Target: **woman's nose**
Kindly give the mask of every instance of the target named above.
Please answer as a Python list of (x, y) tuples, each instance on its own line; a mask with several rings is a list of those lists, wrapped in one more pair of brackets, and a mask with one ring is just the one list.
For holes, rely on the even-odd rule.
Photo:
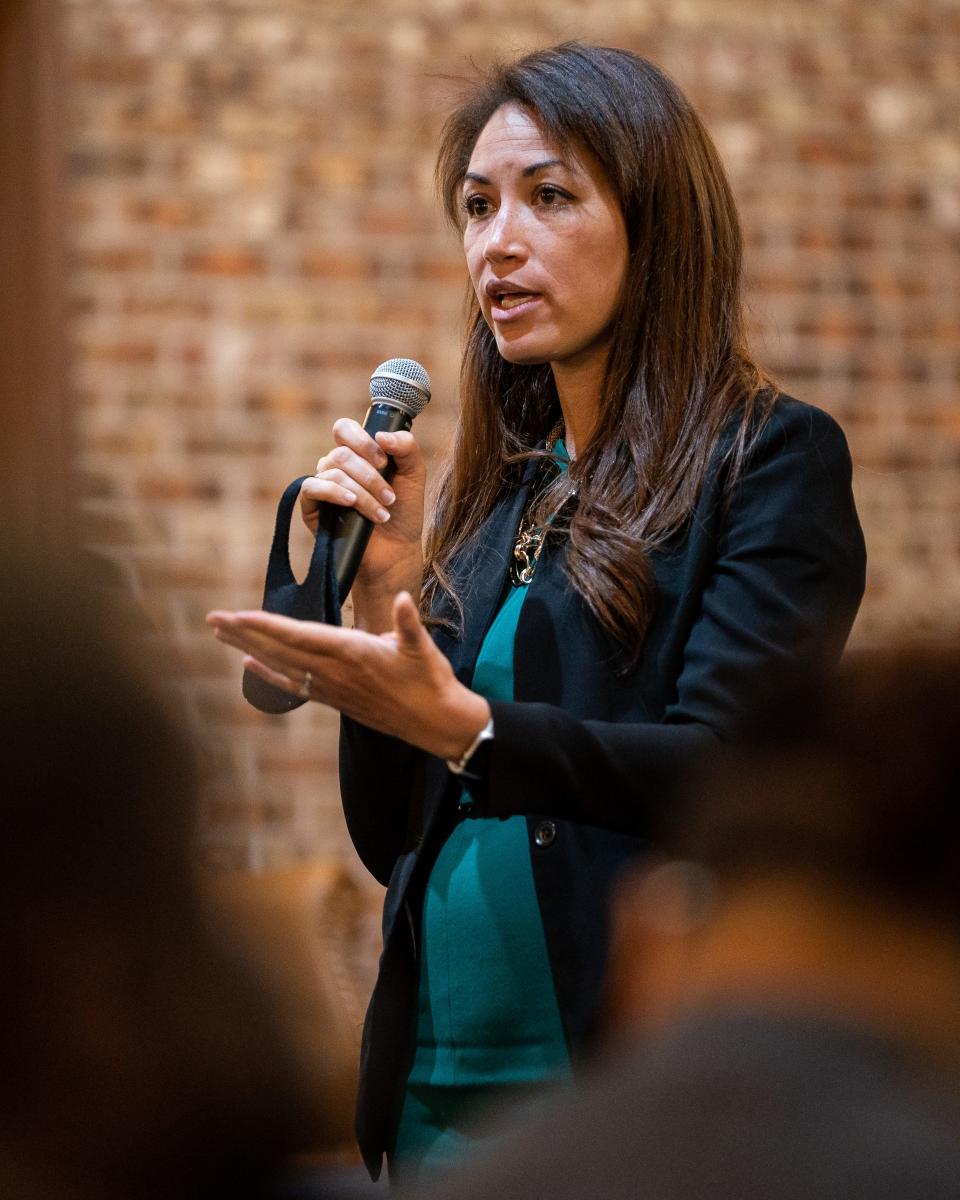
[(502, 204), (488, 227), (487, 238), (484, 248), (484, 255), (488, 262), (501, 262), (507, 259), (524, 257), (526, 252), (523, 231), (522, 218), (513, 205)]

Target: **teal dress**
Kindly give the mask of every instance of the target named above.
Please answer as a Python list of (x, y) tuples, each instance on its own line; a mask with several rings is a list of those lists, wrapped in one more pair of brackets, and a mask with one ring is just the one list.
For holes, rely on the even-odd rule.
[[(392, 1171), (402, 1183), (434, 1168), (449, 1168), (472, 1142), (471, 1124), (504, 1105), (539, 1095), (544, 1084), (571, 1078), (570, 1059), (553, 982), (534, 883), (526, 818), (484, 819), (470, 816), (470, 797), (465, 791), (460, 799), (461, 819), (446, 840), (429, 875), (423, 907), (416, 1053), (407, 1085), (392, 1161)], [(527, 587), (510, 587), (484, 640), (474, 671), (472, 689), (490, 699), (513, 699), (514, 639)]]

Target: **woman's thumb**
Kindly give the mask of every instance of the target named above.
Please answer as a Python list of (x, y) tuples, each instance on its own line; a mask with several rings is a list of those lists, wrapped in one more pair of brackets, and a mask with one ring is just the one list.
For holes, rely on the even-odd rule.
[(417, 607), (409, 592), (402, 591), (395, 597), (393, 610), (394, 626), (398, 643), (402, 648), (412, 651), (418, 650), (422, 643), (422, 639), (427, 636), (420, 619)]

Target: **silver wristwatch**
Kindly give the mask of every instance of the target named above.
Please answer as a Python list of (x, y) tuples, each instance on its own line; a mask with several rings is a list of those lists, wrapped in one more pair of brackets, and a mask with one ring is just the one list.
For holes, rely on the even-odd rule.
[(468, 772), (469, 763), (481, 745), (485, 742), (494, 739), (494, 724), (492, 715), (486, 725), (479, 732), (459, 759), (447, 759), (446, 764), (451, 772), (457, 775), (461, 775)]

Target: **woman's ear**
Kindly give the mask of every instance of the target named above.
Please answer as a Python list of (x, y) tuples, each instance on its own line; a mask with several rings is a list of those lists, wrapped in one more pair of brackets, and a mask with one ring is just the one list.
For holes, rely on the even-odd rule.
[(604, 1023), (612, 1037), (636, 1035), (656, 1027), (684, 1007), (689, 995), (689, 964), (694, 943), (709, 920), (713, 910), (713, 883), (710, 874), (696, 863), (673, 860), (647, 860), (624, 871), (612, 893), (610, 909), (610, 958), (605, 990)]

